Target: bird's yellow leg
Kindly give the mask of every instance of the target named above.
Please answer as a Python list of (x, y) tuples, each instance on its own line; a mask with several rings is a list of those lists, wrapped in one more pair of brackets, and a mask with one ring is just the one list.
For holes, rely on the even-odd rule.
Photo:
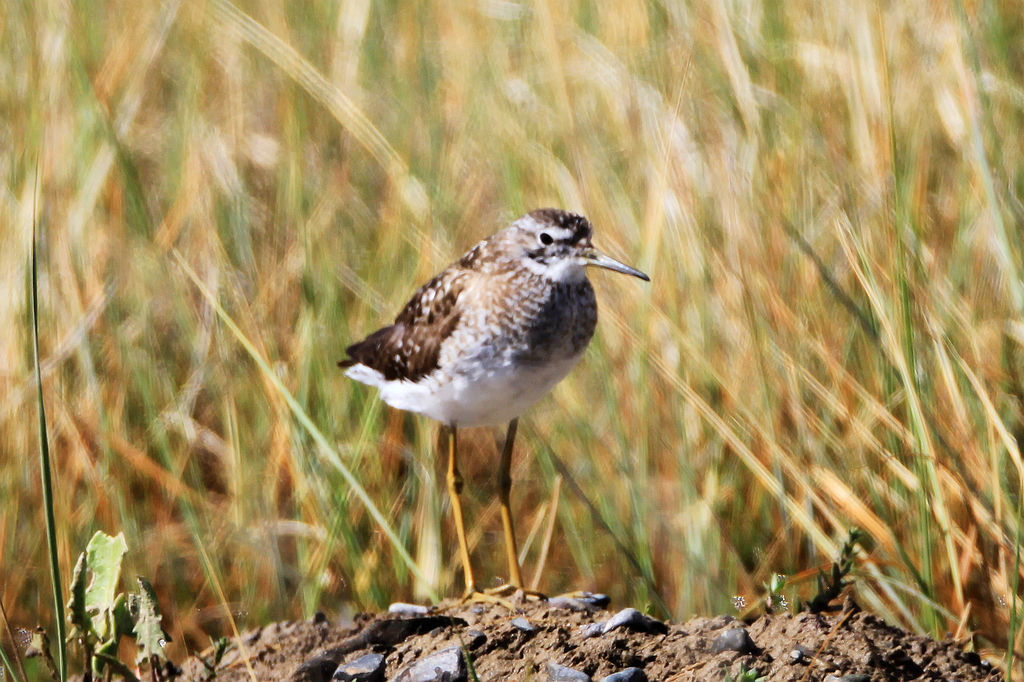
[(452, 507), (455, 522), (460, 554), (464, 572), (467, 597), (477, 592), (473, 575), (466, 536), (460, 497), (463, 485), (463, 480), (457, 464), (457, 430), (455, 426), (450, 426), (445, 429), (447, 439), (448, 453), (446, 481)]
[(514, 532), (510, 506), (511, 478), (511, 461), (514, 441), (517, 430), (518, 419), (514, 419), (509, 423), (498, 471), (498, 491), (506, 552), (509, 571), (509, 582), (511, 586), (519, 587), (523, 585), (518, 558), (518, 548)]
[(461, 602), (473, 601), (498, 604), (514, 611), (514, 606), (500, 595), (494, 595), (478, 591), (474, 580), (465, 529), (460, 497), (463, 485), (463, 480), (457, 464), (457, 431), (455, 426), (445, 428), (447, 440), (448, 454), (446, 481), (450, 497), (455, 522), (461, 560), (463, 566), (466, 588)]
[(525, 589), (518, 560), (518, 548), (515, 536), (510, 506), (511, 478), (511, 465), (513, 449), (518, 423), (518, 418), (510, 421), (507, 432), (498, 472), (498, 490), (509, 573), (509, 584), (486, 591), (490, 594), (507, 595), (522, 591), (526, 596), (538, 598), (545, 598), (541, 593)]

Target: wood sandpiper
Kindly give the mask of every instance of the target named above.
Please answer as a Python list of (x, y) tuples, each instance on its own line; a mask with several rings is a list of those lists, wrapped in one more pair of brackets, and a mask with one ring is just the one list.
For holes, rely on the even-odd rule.
[(516, 220), (510, 226), (478, 244), (418, 290), (392, 323), (347, 348), (348, 359), (339, 362), (348, 377), (377, 388), (387, 405), (437, 419), (447, 429), (447, 481), (464, 573), (467, 598), (485, 597), (475, 586), (460, 501), (462, 482), (457, 459), (457, 428), (509, 423), (497, 477), (511, 589), (523, 587), (510, 508), (511, 457), (519, 416), (552, 389), (576, 365), (594, 333), (597, 320), (596, 296), (584, 268), (593, 265), (650, 281), (645, 274), (603, 254), (592, 246), (592, 226), (585, 217), (558, 209), (538, 209)]

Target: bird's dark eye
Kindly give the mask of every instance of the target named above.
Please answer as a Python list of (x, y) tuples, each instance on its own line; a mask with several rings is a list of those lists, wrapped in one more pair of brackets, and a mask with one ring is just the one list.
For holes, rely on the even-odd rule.
[(552, 244), (554, 240), (552, 236), (546, 232), (542, 232), (539, 236), (540, 243), (546, 246)]

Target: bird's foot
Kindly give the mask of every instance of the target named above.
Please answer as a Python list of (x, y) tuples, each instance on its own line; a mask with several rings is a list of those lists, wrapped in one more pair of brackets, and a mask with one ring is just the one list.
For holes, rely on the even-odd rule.
[(479, 591), (474, 588), (469, 588), (463, 595), (459, 604), (475, 603), (499, 605), (514, 613), (517, 609), (513, 603), (507, 599), (505, 594), (498, 594), (492, 593), (492, 590)]
[(539, 591), (525, 588), (512, 584), (506, 584), (492, 588), (486, 589), (485, 594), (506, 598), (518, 603), (522, 603), (534, 601), (547, 601), (547, 596)]

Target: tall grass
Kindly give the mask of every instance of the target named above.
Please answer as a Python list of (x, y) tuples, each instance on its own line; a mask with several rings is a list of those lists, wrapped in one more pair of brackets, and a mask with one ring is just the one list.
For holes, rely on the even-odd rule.
[[(53, 612), (55, 621), (57, 682), (64, 682), (67, 678), (66, 631), (64, 619), (64, 604), (61, 571), (56, 538), (57, 530), (55, 511), (53, 476), (41, 376), (38, 327), (38, 259), (36, 233), (33, 222), (32, 241), (29, 263), (30, 275), (31, 328), (32, 336), (33, 364), (36, 386), (39, 457), (40, 487), (42, 498), (43, 524), (47, 542), (47, 557), (50, 570), (51, 593), (53, 597)], [(33, 220), (36, 214), (36, 204), (33, 200)], [(5, 626), (10, 627), (4, 612)], [(5, 664), (10, 667), (5, 656)], [(19, 652), (14, 652), (16, 659)]]
[[(579, 369), (524, 418), (513, 470), (519, 539), (557, 515), (540, 588), (604, 590), (619, 604), (662, 605), (673, 618), (731, 610), (734, 595), (753, 596), (773, 572), (805, 577), (832, 559), (852, 525), (871, 537), (858, 566), (857, 599), (890, 620), (930, 634), (977, 634), (977, 645), (993, 652), (1019, 649), (1024, 340), (1022, 257), (1024, 100), (1021, 12), (1012, 3), (722, 2), (411, 3), (13, 2), (0, 22), (0, 288), (0, 500), (0, 596), (17, 626), (51, 622), (41, 527), (26, 277), (35, 158), (40, 165), (40, 348), (56, 480), (59, 553), (65, 575), (94, 530), (124, 531), (132, 548), (126, 569), (153, 579), (179, 656), (238, 626), (325, 610), (338, 613), (459, 590), (459, 569), (432, 423), (391, 410), (335, 367), (345, 345), (389, 321), (416, 287), (471, 245), (529, 209), (551, 204), (583, 212), (596, 224), (598, 247), (650, 273), (651, 286), (594, 272), (602, 312), (598, 334)], [(504, 569), (494, 478), (499, 434), (483, 429), (463, 438), (470, 540), (479, 576), (502, 576)], [(416, 562), (418, 579), (341, 471), (350, 471)], [(339, 467), (300, 418), (289, 396), (333, 446)], [(538, 531), (525, 551), (527, 576), (543, 549)]]

